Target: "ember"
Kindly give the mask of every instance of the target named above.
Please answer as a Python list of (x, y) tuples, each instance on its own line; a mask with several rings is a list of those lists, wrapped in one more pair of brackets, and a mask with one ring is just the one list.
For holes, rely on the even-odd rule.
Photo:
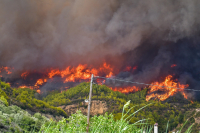
[(176, 64), (172, 64), (171, 66), (172, 68), (178, 66)]

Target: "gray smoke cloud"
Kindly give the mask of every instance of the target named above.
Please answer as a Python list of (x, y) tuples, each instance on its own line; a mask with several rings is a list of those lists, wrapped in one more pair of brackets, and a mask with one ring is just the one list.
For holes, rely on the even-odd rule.
[[(5, 66), (11, 66), (18, 70), (24, 70), (37, 69), (49, 67), (64, 67), (70, 65), (75, 65), (79, 63), (89, 63), (102, 61), (107, 55), (117, 56), (134, 50), (146, 41), (147, 38), (152, 38), (151, 41), (156, 43), (158, 41), (171, 41), (175, 42), (181, 38), (190, 37), (198, 34), (200, 23), (199, 19), (200, 9), (200, 1), (196, 0), (126, 0), (14, 0), (0, 0), (0, 65)], [(151, 63), (152, 68), (148, 68), (148, 72), (151, 73), (154, 68), (157, 74), (161, 69), (152, 67), (156, 64)], [(154, 61), (156, 63), (158, 59), (156, 57)], [(160, 62), (158, 66), (162, 66), (162, 62)], [(164, 54), (156, 56), (158, 57), (163, 55), (165, 59)]]

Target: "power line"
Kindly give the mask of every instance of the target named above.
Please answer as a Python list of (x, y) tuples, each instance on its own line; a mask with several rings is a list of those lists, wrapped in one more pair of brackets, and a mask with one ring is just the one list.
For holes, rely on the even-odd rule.
[(144, 83), (138, 82), (134, 82), (120, 79), (114, 78), (110, 78), (98, 76), (95, 76), (95, 78), (100, 78), (107, 79), (111, 80), (124, 82), (136, 84), (144, 85), (148, 86), (152, 86), (163, 87), (164, 88), (165, 87), (166, 88), (170, 88), (179, 89), (191, 91), (200, 91), (200, 90), (190, 89), (179, 88), (166, 86), (157, 85)]

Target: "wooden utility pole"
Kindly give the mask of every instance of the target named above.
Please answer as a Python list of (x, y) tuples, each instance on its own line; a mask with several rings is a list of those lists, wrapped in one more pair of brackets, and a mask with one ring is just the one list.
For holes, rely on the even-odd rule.
[(87, 121), (87, 125), (88, 123), (87, 128), (87, 133), (89, 132), (89, 125), (90, 111), (91, 100), (92, 94), (92, 89), (93, 77), (93, 73), (91, 76), (90, 89), (89, 97), (88, 108)]

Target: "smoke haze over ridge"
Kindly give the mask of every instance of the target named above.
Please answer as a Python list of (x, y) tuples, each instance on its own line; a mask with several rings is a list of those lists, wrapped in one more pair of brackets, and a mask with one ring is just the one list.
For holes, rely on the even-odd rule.
[(16, 69), (35, 69), (49, 67), (63, 67), (73, 64), (75, 65), (79, 63), (89, 63), (104, 59), (106, 55), (118, 56), (130, 51), (134, 51), (137, 47), (142, 45), (147, 40), (151, 37), (151, 42), (157, 45), (164, 45), (162, 44), (156, 44), (156, 42), (169, 41), (175, 42), (180, 39), (197, 35), (199, 31), (200, 20), (198, 16), (200, 12), (199, 5), (200, 5), (200, 1), (194, 0), (179, 0), (175, 1), (171, 0), (168, 1), (160, 0), (79, 0), (17, 0), (0, 0), (0, 57), (1, 65), (6, 66), (12, 66)]
[[(115, 76), (127, 80), (147, 83), (151, 83), (155, 81), (163, 80), (166, 76), (170, 74), (182, 84), (189, 84), (189, 88), (196, 89), (200, 89), (200, 79), (199, 75), (200, 71), (200, 40), (199, 36), (200, 26), (200, 20), (199, 16), (200, 12), (200, 1), (196, 0), (127, 0), (14, 0), (0, 0), (0, 66), (5, 66), (14, 67), (14, 71), (10, 77), (13, 84), (21, 82), (20, 76), (21, 72), (28, 71), (41, 71), (47, 68), (58, 68), (62, 69), (68, 66), (76, 66), (81, 63), (96, 66), (100, 65), (105, 60), (114, 67), (119, 68), (120, 72)], [(52, 85), (49, 80), (41, 89), (57, 88), (59, 83)], [(137, 70), (133, 72), (127, 72), (121, 71), (127, 66), (137, 66)], [(199, 95), (193, 93), (191, 97), (195, 96), (198, 100)], [(176, 64), (176, 67), (171, 68), (171, 64)], [(119, 86), (123, 86), (122, 83), (118, 83)], [(60, 80), (57, 76), (55, 79)]]

